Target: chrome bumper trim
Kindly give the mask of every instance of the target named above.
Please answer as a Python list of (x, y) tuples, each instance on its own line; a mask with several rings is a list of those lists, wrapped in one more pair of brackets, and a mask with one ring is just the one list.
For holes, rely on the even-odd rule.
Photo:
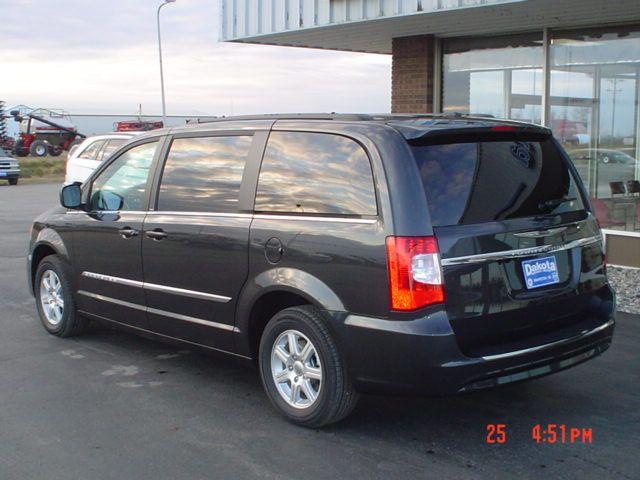
[(489, 361), (499, 360), (533, 353), (575, 342), (588, 337), (604, 330), (610, 327), (615, 323), (613, 319), (610, 319), (609, 321), (591, 330), (584, 330), (579, 334), (571, 337), (541, 345), (520, 350), (508, 352), (500, 354), (484, 356), (480, 357), (482, 360)]

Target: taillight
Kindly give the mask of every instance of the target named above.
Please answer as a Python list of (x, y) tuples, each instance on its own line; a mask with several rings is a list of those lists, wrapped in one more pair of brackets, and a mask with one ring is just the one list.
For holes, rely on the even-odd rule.
[(391, 310), (406, 311), (415, 310), (429, 305), (444, 302), (444, 290), (438, 248), (435, 237), (387, 237), (386, 242)]

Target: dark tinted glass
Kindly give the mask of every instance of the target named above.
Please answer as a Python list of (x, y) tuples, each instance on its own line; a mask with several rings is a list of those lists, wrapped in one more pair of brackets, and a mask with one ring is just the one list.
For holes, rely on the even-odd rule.
[(436, 226), (478, 223), (551, 213), (558, 213), (583, 209), (584, 205), (577, 189), (575, 181), (562, 158), (561, 154), (551, 141), (535, 142), (501, 142), (461, 143), (418, 146), (412, 147), (426, 193), (432, 222)]
[(244, 168), (252, 140), (252, 136), (231, 136), (229, 137), (213, 137), (185, 138), (173, 140), (163, 172), (158, 200), (158, 210), (169, 211), (213, 212), (233, 212), (237, 210), (238, 197)]
[(271, 132), (261, 168), (255, 204), (256, 211), (327, 214), (375, 215), (377, 211), (372, 173), (368, 156), (359, 144), (352, 140), (341, 136), (326, 134), (299, 132)]

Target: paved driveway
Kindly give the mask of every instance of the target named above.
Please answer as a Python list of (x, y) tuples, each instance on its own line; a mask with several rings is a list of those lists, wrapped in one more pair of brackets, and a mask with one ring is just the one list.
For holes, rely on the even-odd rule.
[[(640, 478), (640, 317), (621, 314), (613, 347), (600, 358), (557, 375), (488, 392), (443, 399), (364, 397), (353, 415), (340, 424), (320, 431), (302, 429), (288, 424), (275, 414), (262, 392), (257, 373), (226, 360), (212, 358), (97, 326), (84, 336), (66, 341), (46, 334), (36, 317), (34, 301), (26, 289), (25, 261), (28, 225), (34, 216), (57, 201), (57, 185), (0, 186), (0, 462), (0, 479), (93, 479), (332, 478), (460, 478)], [(591, 444), (536, 444), (531, 438), (531, 428), (538, 423), (593, 428)], [(486, 425), (490, 423), (507, 424), (506, 444), (486, 445)]]

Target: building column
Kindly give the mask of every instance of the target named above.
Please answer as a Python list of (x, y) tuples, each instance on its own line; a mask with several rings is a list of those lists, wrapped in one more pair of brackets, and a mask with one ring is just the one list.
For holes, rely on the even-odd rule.
[(391, 109), (392, 113), (430, 113), (434, 111), (433, 105), (434, 47), (435, 38), (431, 35), (422, 35), (418, 36), (392, 38), (392, 102)]

